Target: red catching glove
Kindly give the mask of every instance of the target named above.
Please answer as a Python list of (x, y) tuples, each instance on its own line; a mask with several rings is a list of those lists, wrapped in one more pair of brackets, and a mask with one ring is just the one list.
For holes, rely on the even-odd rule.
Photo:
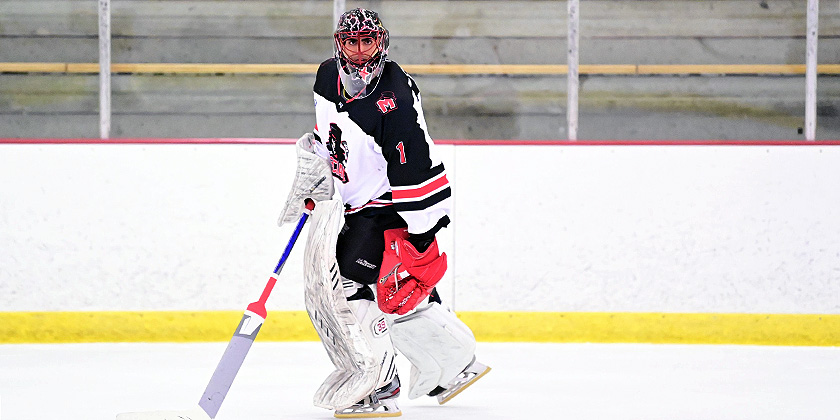
[(440, 255), (436, 238), (424, 253), (420, 253), (407, 239), (409, 235), (406, 228), (386, 230), (384, 234), (385, 240), (385, 249), (380, 271), (380, 278), (377, 284), (377, 299), (379, 308), (385, 313), (402, 315), (417, 307), (422, 300), (428, 297), (432, 289), (442, 278), (447, 268), (447, 262), (446, 253)]

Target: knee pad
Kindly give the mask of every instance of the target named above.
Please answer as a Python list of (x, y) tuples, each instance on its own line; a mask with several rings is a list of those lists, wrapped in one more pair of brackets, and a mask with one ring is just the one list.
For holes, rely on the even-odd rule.
[(389, 316), (392, 342), (399, 352), (403, 354), (412, 364), (409, 392), (409, 398), (414, 399), (427, 394), (439, 386), (445, 386), (472, 362), (475, 353), (476, 341), (474, 335), (467, 325), (457, 318), (453, 312), (438, 302), (433, 302), (405, 316), (395, 317)]
[(391, 343), (386, 319), (373, 301), (363, 298), (348, 301), (346, 294), (357, 292), (357, 283), (341, 278), (335, 256), (336, 239), (343, 215), (343, 208), (340, 201), (331, 200), (318, 203), (313, 213), (306, 249), (304, 254), (305, 306), (312, 322), (335, 368), (316, 392), (313, 402), (316, 406), (336, 410), (348, 407), (368, 396), (378, 387), (390, 382), (396, 371), (394, 363), (395, 352)]

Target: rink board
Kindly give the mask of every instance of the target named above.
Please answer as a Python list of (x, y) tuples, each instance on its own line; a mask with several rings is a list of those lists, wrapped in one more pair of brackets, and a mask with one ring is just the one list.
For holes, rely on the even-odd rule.
[[(840, 214), (840, 142), (575, 142), (453, 142), (443, 142), (438, 149), (454, 188), (454, 225), (438, 238), (453, 263), (439, 288), (445, 299), (485, 341), (662, 342), (838, 345), (836, 319), (840, 310)], [(243, 307), (257, 298), (292, 229), (274, 225), (293, 175), (294, 150), (289, 139), (127, 139), (108, 144), (87, 140), (0, 140), (0, 342), (149, 341), (226, 341)], [(302, 307), (302, 245), (294, 251), (267, 306), (282, 329), (265, 328), (263, 340), (314, 340)]]

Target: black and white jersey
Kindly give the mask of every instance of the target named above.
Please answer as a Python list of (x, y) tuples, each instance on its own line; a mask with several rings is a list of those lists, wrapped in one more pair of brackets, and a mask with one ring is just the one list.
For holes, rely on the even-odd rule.
[(340, 93), (341, 86), (335, 59), (329, 59), (320, 65), (314, 86), (316, 118), (316, 152), (329, 161), (336, 186), (349, 214), (367, 207), (392, 205), (408, 225), (409, 232), (419, 234), (430, 230), (451, 212), (451, 191), (441, 159), (437, 155), (424, 118), (419, 90), (413, 79), (396, 63), (387, 60), (380, 78), (371, 83), (372, 92), (362, 98), (347, 100)]

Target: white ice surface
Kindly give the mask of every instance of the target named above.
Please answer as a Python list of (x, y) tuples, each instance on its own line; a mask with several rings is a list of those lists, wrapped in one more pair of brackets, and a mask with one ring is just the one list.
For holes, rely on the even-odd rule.
[[(699, 420), (722, 419), (791, 419), (824, 420), (840, 418), (840, 348), (818, 347), (710, 346), (659, 345), (478, 343), (478, 358), (494, 368), (486, 377), (442, 407), (430, 398), (407, 400), (405, 390), (401, 402), (404, 419), (476, 420), (511, 419), (627, 419)], [(202, 343), (198, 344), (88, 344), (66, 345), (0, 345), (0, 420), (76, 420), (113, 419), (120, 411), (175, 410), (194, 408), (227, 343)], [(226, 420), (330, 419), (333, 413), (311, 406), (312, 394), (332, 368), (319, 342), (273, 343), (258, 341), (253, 347), (216, 419)], [(403, 359), (400, 368), (407, 388), (408, 369)]]

